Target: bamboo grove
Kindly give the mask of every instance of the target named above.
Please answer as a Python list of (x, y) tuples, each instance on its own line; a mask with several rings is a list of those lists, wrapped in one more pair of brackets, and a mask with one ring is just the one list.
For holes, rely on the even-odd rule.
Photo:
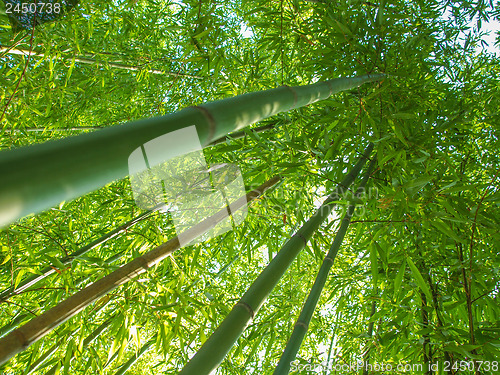
[[(499, 305), (500, 271), (499, 135), (500, 63), (494, 34), (486, 35), (500, 15), (494, 1), (444, 2), (429, 0), (387, 2), (277, 1), (157, 1), (111, 2), (82, 1), (50, 21), (20, 30), (0, 1), (0, 373), (11, 374), (316, 374), (495, 374), (498, 370), (500, 339)], [(206, 165), (200, 171), (229, 186), (236, 165), (243, 181), (242, 189), (218, 206), (204, 219), (180, 231), (174, 210), (167, 215), (167, 204), (140, 205), (126, 159), (140, 147), (144, 155), (150, 140), (194, 126)], [(229, 217), (229, 231), (210, 236)], [(184, 139), (176, 138), (167, 147), (181, 147)], [(187, 175), (169, 180), (185, 184)]]

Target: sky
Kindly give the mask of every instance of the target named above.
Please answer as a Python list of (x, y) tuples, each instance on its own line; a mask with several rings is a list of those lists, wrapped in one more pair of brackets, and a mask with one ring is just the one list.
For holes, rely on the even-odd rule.
[[(497, 34), (500, 30), (500, 22), (496, 20), (493, 20), (488, 23), (482, 25), (482, 30), (485, 32), (489, 32), (488, 36), (483, 37), (483, 40), (488, 43), (488, 47), (485, 48), (487, 52), (494, 53), (498, 56), (500, 56), (500, 50), (499, 45), (495, 46), (495, 42)], [(479, 47), (477, 48), (480, 50), (483, 48)]]

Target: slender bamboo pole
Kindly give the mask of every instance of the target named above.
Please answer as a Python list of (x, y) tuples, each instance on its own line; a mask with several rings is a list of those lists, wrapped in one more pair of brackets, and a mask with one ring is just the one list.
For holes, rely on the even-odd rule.
[[(177, 236), (139, 257), (124, 265), (120, 268), (93, 283), (29, 322), (0, 339), (0, 366), (16, 354), (24, 350), (32, 344), (40, 339), (53, 329), (73, 316), (99, 298), (151, 268), (166, 258), (174, 251), (180, 248), (179, 236)], [(227, 207), (182, 233), (182, 237), (186, 242), (190, 242), (212, 228), (227, 217), (229, 208)], [(229, 206), (232, 213), (254, 200), (279, 181), (281, 177), (273, 177), (257, 188), (236, 200)]]
[(373, 148), (371, 143), (353, 168), (336, 188), (334, 192), (325, 200), (323, 204), (299, 230), (286, 242), (278, 253), (258, 277), (216, 330), (195, 355), (182, 370), (178, 375), (202, 375), (211, 373), (220, 363), (258, 311), (276, 285), (298, 254), (306, 245), (312, 235), (330, 214), (334, 206), (334, 202), (339, 200), (341, 195), (346, 191), (355, 179), (366, 162)]
[[(354, 203), (349, 206), (338, 231), (328, 253), (324, 259), (312, 288), (298, 318), (291, 336), (273, 374), (276, 375), (284, 375), (289, 373), (292, 361), (294, 361), (308, 329), (308, 327), (327, 279), (329, 273), (339, 249), (346, 234), (353, 214), (355, 209)], [(356, 194), (358, 198), (363, 191), (377, 160), (373, 159), (364, 175)]]
[(132, 152), (149, 141), (174, 131), (195, 125), (202, 147), (234, 131), (279, 113), (304, 106), (327, 98), (334, 93), (353, 88), (365, 83), (382, 79), (385, 75), (375, 74), (348, 78), (341, 78), (305, 86), (291, 87), (286, 86), (274, 89), (246, 94), (197, 106), (189, 107), (173, 114), (131, 122), (120, 126), (109, 127), (102, 130), (7, 151), (0, 152), (0, 175), (2, 179), (0, 186), (0, 228), (26, 215), (39, 212), (65, 200), (70, 200), (87, 193), (128, 175), (128, 159)]
[[(138, 71), (142, 69), (141, 66), (137, 66), (124, 64), (119, 62), (102, 62), (98, 60), (94, 59), (90, 57), (80, 56), (61, 56), (61, 58), (65, 58), (67, 61), (71, 61), (74, 59), (75, 62), (86, 64), (90, 64), (100, 66), (108, 66), (114, 68), (126, 70), (131, 71)], [(0, 53), (4, 53), (8, 54), (28, 56), (45, 57), (44, 53), (29, 50), (20, 48), (12, 49), (8, 47), (0, 46)], [(151, 69), (145, 69), (148, 73), (152, 74), (161, 75), (168, 75), (178, 77), (182, 77), (199, 79), (203, 79), (204, 77), (177, 72), (167, 72), (159, 70)]]
[(124, 375), (128, 370), (144, 353), (148, 351), (151, 347), (155, 343), (157, 335), (154, 335), (153, 337), (140, 348), (140, 350), (131, 357), (125, 363), (121, 365), (115, 375)]
[[(154, 209), (146, 211), (127, 222), (112, 230), (104, 235), (65, 257), (59, 260), (64, 266), (70, 263), (74, 260), (84, 255), (94, 248), (106, 242), (145, 218), (157, 211), (161, 207), (155, 207)], [(29, 277), (21, 281), (17, 287), (11, 286), (0, 293), (0, 304), (14, 295), (18, 294), (38, 283), (54, 273), (55, 273), (55, 269), (49, 266), (44, 268), (37, 274)]]
[[(372, 342), (368, 342), (367, 348), (364, 354), (363, 359), (363, 370), (362, 374), (364, 375), (368, 375), (368, 371), (370, 363), (370, 354)], [(372, 319), (374, 315), (376, 312), (376, 300), (373, 300), (372, 302), (370, 314), (370, 321), (368, 327), (368, 338), (371, 339), (373, 334), (374, 325), (374, 321)], [(375, 294), (379, 293), (378, 292), (378, 287), (375, 291)]]

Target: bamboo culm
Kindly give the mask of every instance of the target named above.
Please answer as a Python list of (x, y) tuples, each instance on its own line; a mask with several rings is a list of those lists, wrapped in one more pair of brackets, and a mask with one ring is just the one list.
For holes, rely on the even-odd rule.
[[(24, 350), (32, 344), (40, 339), (53, 329), (73, 316), (99, 298), (151, 268), (166, 258), (174, 251), (180, 248), (179, 235), (128, 263), (106, 276), (98, 280), (27, 323), (19, 328), (11, 332), (0, 340), (0, 366), (16, 354)], [(180, 234), (187, 243), (195, 239), (212, 228), (227, 217), (229, 207), (225, 207), (215, 214)], [(282, 179), (278, 177), (273, 177), (260, 186), (230, 204), (232, 213), (254, 200)]]
[[(60, 261), (64, 266), (70, 263), (74, 260), (84, 255), (91, 250), (98, 246), (103, 244), (129, 228), (158, 210), (161, 206), (158, 206), (139, 215), (111, 231), (107, 233), (76, 251), (61, 259)], [(12, 286), (0, 292), (0, 304), (12, 296), (20, 293), (48, 277), (56, 272), (55, 268), (49, 266), (39, 271), (39, 273), (22, 280), (16, 287)], [(209, 146), (213, 146), (228, 141), (226, 140), (243, 138), (247, 133), (243, 131), (232, 133), (228, 136), (220, 139), (211, 143)], [(252, 129), (253, 132), (262, 132), (274, 128), (275, 124), (273, 123)]]
[[(85, 338), (82, 344), (82, 349), (87, 349), (89, 345), (97, 339), (111, 324), (112, 323), (115, 316), (113, 315), (96, 328), (92, 333)], [(43, 375), (52, 375), (56, 374), (58, 367), (59, 366), (55, 365), (48, 371)], [(76, 348), (74, 348), (72, 353), (71, 356), (74, 357)]]
[(0, 187), (0, 227), (5, 226), (29, 214), (42, 211), (63, 201), (68, 201), (104, 186), (128, 175), (128, 159), (132, 152), (149, 141), (179, 129), (195, 125), (201, 145), (204, 147), (232, 132), (279, 113), (304, 106), (327, 98), (334, 93), (354, 88), (366, 83), (382, 79), (384, 74), (376, 74), (347, 78), (341, 78), (304, 86), (290, 87), (286, 86), (259, 92), (250, 93), (197, 106), (189, 107), (169, 115), (136, 121), (62, 139), (0, 152), (0, 173), (2, 180)]
[[(129, 228), (138, 222), (146, 218), (154, 212), (158, 210), (159, 207), (152, 210), (146, 211), (102, 236), (65, 257), (59, 260), (64, 265), (70, 264), (74, 260), (84, 255), (96, 247), (103, 244)], [(20, 293), (36, 284), (56, 272), (54, 267), (49, 267), (42, 268), (39, 273), (22, 280), (17, 287), (11, 286), (0, 293), (0, 304), (12, 296)]]
[[(273, 375), (285, 375), (289, 373), (291, 364), (295, 359), (298, 351), (307, 332), (310, 321), (315, 310), (319, 299), (328, 277), (329, 273), (339, 249), (347, 232), (353, 214), (355, 209), (355, 203), (349, 206), (327, 255), (324, 259), (314, 283), (295, 325), (291, 336), (279, 361)], [(363, 192), (376, 161), (377, 160), (373, 159), (366, 171), (356, 193), (356, 197), (359, 197)]]
[[(138, 352), (133, 355), (123, 364), (119, 368), (115, 375), (124, 375), (129, 368), (146, 352), (148, 351), (157, 339), (157, 334), (155, 334), (144, 344)], [(214, 275), (214, 279), (218, 278), (233, 264), (235, 260), (239, 258), (239, 255), (237, 255), (224, 266)], [(198, 278), (193, 283), (188, 289), (193, 285), (197, 283), (202, 279)], [(209, 281), (206, 287), (208, 287), (212, 284)]]
[(123, 364), (121, 365), (115, 375), (124, 375), (133, 364), (146, 352), (153, 346), (156, 340), (157, 336), (155, 335), (139, 349), (140, 350), (136, 353)]
[(298, 254), (306, 245), (310, 238), (332, 211), (335, 201), (339, 200), (356, 178), (363, 167), (373, 148), (373, 144), (369, 144), (364, 153), (353, 168), (336, 188), (334, 192), (326, 199), (322, 205), (302, 227), (286, 242), (278, 253), (258, 277), (220, 325), (190, 361), (186, 365), (179, 374), (184, 375), (202, 375), (211, 373), (222, 361), (250, 321), (255, 316), (266, 299)]

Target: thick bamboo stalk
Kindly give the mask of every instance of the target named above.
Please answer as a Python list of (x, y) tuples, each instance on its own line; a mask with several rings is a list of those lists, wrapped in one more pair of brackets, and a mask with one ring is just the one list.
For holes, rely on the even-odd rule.
[[(166, 258), (174, 251), (180, 248), (179, 236), (177, 236), (150, 251), (126, 264), (117, 270), (91, 284), (62, 302), (0, 339), (0, 366), (16, 354), (24, 350), (47, 334), (53, 329), (73, 316), (99, 298), (151, 268)], [(229, 207), (225, 207), (215, 214), (180, 234), (187, 243), (205, 233), (227, 217)], [(254, 190), (230, 204), (231, 213), (238, 210), (261, 195), (266, 190), (280, 181), (280, 177), (273, 177)]]
[[(276, 375), (285, 375), (289, 373), (291, 364), (295, 359), (298, 351), (306, 334), (312, 317), (334, 261), (349, 227), (351, 219), (355, 209), (355, 205), (353, 202), (348, 208), (333, 242), (321, 266), (312, 288), (298, 318), (291, 336), (273, 374)], [(364, 175), (362, 180), (356, 193), (357, 197), (364, 192), (365, 187), (375, 163), (376, 159), (373, 159)]]
[[(102, 236), (65, 257), (59, 260), (64, 266), (70, 263), (74, 260), (84, 255), (94, 248), (106, 242), (121, 233), (159, 209), (161, 207), (157, 207), (152, 210), (146, 211)], [(49, 266), (42, 269), (39, 273), (22, 280), (17, 287), (11, 286), (0, 293), (0, 304), (12, 296), (20, 293), (36, 284), (56, 272), (54, 268)]]
[(70, 200), (106, 185), (129, 174), (128, 159), (132, 152), (151, 140), (180, 129), (195, 126), (202, 147), (232, 132), (279, 113), (304, 106), (327, 98), (334, 93), (356, 87), (364, 83), (382, 79), (384, 75), (377, 74), (348, 78), (341, 78), (305, 86), (291, 87), (286, 86), (274, 89), (246, 94), (197, 106), (189, 107), (170, 115), (131, 122), (120, 126), (109, 127), (102, 130), (7, 151), (0, 152), (0, 175), (2, 179), (0, 186), (0, 228), (26, 215), (39, 212), (65, 200)]
[[(150, 215), (162, 207), (158, 206), (151, 210), (146, 211), (134, 218), (102, 236), (89, 244), (61, 259), (60, 261), (64, 266), (70, 263), (75, 259), (81, 257), (94, 248), (108, 241)], [(12, 286), (0, 292), (0, 304), (12, 296), (20, 293), (36, 284), (57, 271), (52, 267), (46, 267), (37, 274), (29, 277), (21, 281), (17, 287)], [(228, 138), (235, 139), (242, 138), (247, 134), (243, 131), (232, 133), (228, 136), (211, 143), (209, 146), (213, 146), (217, 144), (224, 143)], [(262, 132), (273, 128), (276, 124), (269, 124), (252, 129), (255, 132)]]
[(278, 253), (258, 277), (220, 325), (191, 360), (186, 365), (179, 374), (184, 375), (202, 375), (211, 373), (220, 363), (258, 311), (276, 285), (298, 254), (306, 245), (312, 235), (330, 214), (334, 206), (334, 202), (339, 200), (342, 195), (349, 187), (355, 179), (366, 162), (373, 148), (371, 143), (353, 168), (336, 188), (334, 192), (325, 200), (323, 204), (299, 230), (286, 242)]

